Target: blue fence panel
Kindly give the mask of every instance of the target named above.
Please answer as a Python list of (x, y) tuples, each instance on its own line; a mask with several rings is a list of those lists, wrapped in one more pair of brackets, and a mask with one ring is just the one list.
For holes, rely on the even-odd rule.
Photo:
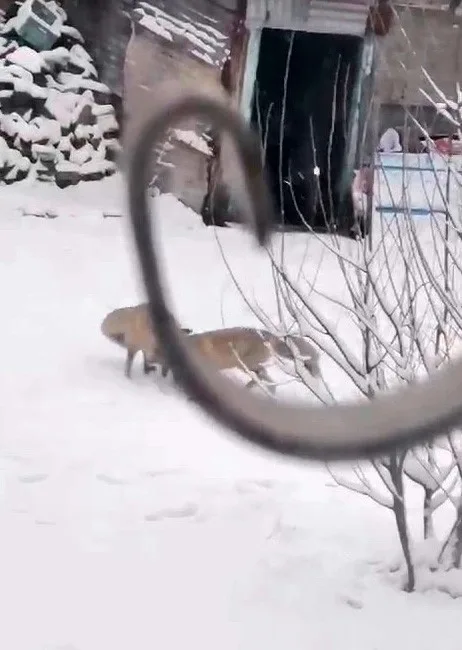
[(432, 153), (413, 154), (396, 153), (390, 154), (378, 153), (375, 159), (375, 175), (374, 190), (376, 211), (386, 214), (395, 214), (401, 212), (409, 212), (417, 216), (422, 216), (438, 213), (445, 213), (448, 204), (451, 210), (456, 209), (459, 205), (460, 183), (460, 171), (462, 167), (462, 156), (451, 156), (450, 160), (440, 154)]

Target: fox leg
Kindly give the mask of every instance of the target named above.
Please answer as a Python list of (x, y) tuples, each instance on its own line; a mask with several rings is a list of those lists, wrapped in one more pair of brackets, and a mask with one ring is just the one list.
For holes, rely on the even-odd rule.
[(147, 357), (145, 352), (143, 350), (143, 364), (144, 374), (148, 374), (152, 371), (156, 371), (157, 369), (155, 365), (150, 365), (148, 362)]
[(131, 349), (127, 350), (127, 355), (125, 365), (125, 371), (124, 373), (127, 378), (131, 378), (131, 372), (134, 359), (135, 355), (136, 355), (136, 351), (130, 350)]
[(144, 351), (143, 352), (143, 368), (144, 374), (148, 374), (150, 370), (150, 368), (147, 362), (146, 355)]
[[(276, 391), (276, 387), (268, 372), (264, 366), (259, 366), (254, 370), (255, 374), (260, 381), (267, 384), (268, 388), (273, 395)], [(254, 379), (252, 379), (246, 384), (246, 388), (250, 389), (251, 388), (259, 383)]]

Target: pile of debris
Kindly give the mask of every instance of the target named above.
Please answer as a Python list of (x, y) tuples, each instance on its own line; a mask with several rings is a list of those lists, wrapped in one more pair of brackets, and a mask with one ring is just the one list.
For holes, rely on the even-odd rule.
[(115, 161), (119, 153), (119, 128), (111, 102), (111, 92), (108, 87), (98, 81), (97, 72), (80, 33), (66, 23), (66, 17), (62, 9), (58, 36), (50, 49), (33, 48), (22, 36), (17, 14), (9, 19), (0, 29), (0, 183), (10, 184), (31, 177), (55, 183), (61, 188), (84, 181), (98, 180), (117, 171)]

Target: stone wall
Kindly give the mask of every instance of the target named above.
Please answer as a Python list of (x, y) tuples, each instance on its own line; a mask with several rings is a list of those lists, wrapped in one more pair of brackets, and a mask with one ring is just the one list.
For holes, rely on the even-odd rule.
[(388, 36), (384, 38), (381, 47), (380, 64), (377, 80), (377, 92), (382, 103), (389, 104), (404, 103), (414, 105), (429, 104), (419, 89), (423, 88), (433, 96), (435, 94), (422, 71), (422, 66), (438, 86), (447, 94), (454, 97), (456, 89), (456, 80), (461, 79), (462, 63), (462, 28), (457, 17), (454, 22), (449, 12), (435, 8), (402, 7), (396, 6), (398, 18)]

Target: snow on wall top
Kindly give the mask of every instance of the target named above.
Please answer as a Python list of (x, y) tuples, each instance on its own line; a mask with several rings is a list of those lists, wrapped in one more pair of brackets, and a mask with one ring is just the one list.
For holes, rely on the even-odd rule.
[(187, 51), (189, 55), (212, 66), (221, 67), (229, 54), (229, 37), (234, 13), (233, 9), (218, 6), (208, 0), (152, 0), (138, 2), (135, 12), (135, 20), (149, 32)]
[(174, 129), (172, 135), (175, 140), (182, 142), (199, 151), (207, 156), (211, 156), (211, 150), (204, 137), (197, 135), (194, 131), (190, 130), (183, 130), (178, 128)]

